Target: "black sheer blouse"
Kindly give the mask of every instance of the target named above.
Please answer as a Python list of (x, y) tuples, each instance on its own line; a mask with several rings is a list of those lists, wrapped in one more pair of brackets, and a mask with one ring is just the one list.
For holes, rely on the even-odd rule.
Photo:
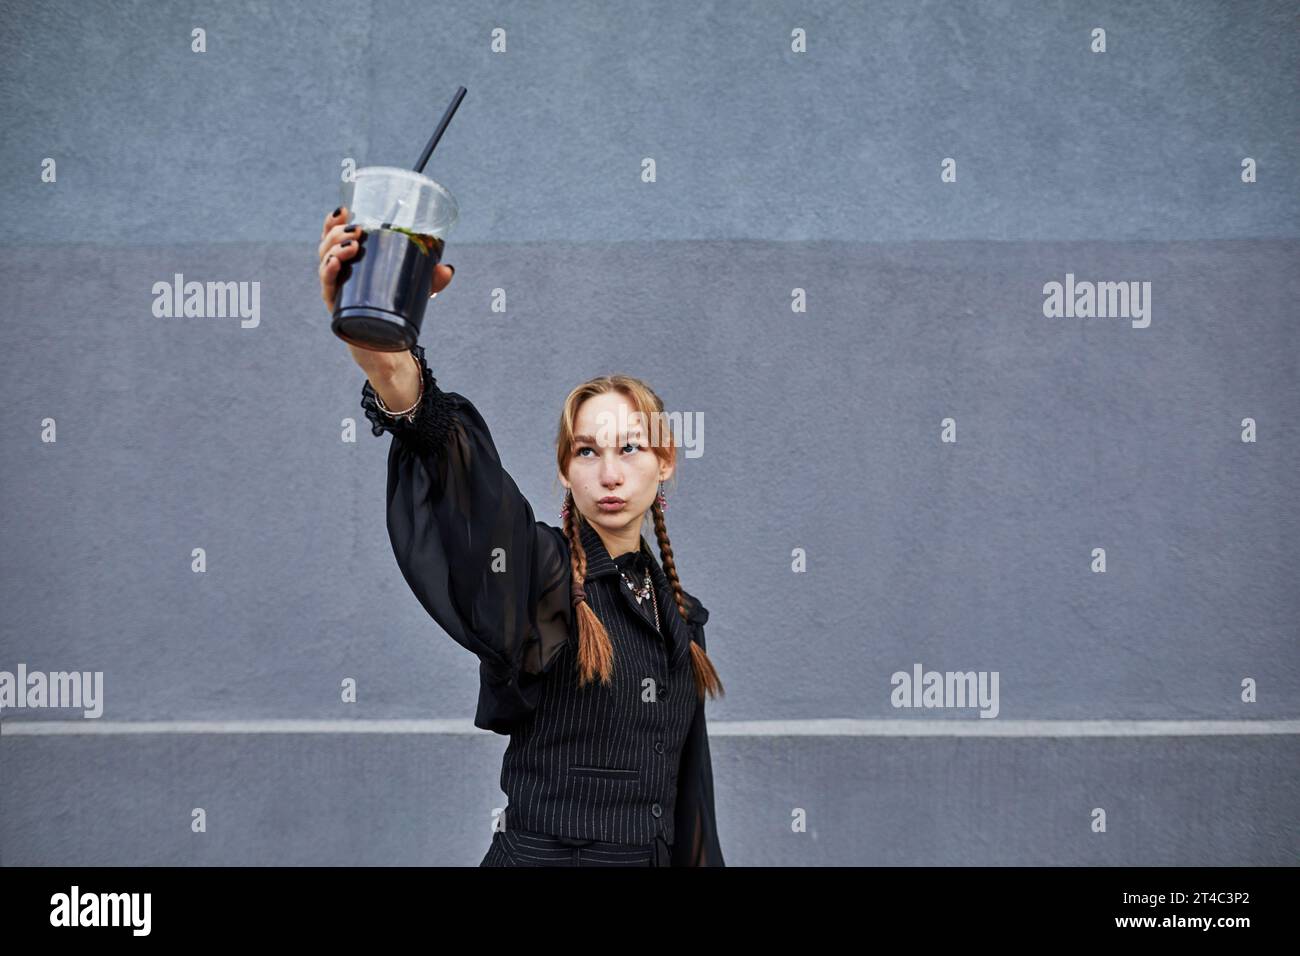
[[(421, 346), (411, 348), (425, 381), (422, 401), (409, 420), (385, 414), (369, 381), (364, 382), (361, 404), (376, 436), (393, 433), (388, 455), (387, 526), (397, 564), (416, 598), (447, 634), (479, 659), (480, 691), (475, 726), (504, 734), (536, 708), (542, 683), (563, 646), (577, 635), (571, 606), (569, 546), (560, 528), (537, 520), (529, 504), (502, 465), (489, 430), (475, 406), (461, 394), (439, 390)], [(704, 701), (700, 699), (681, 754), (674, 817), (673, 866), (724, 866), (717, 831)], [(703, 627), (709, 611), (689, 594), (687, 623), (694, 641), (705, 647)], [(644, 575), (630, 567), (653, 559), (643, 539), (641, 550), (614, 559), (638, 583)], [(647, 600), (643, 609), (653, 624), (653, 609)], [(660, 618), (671, 611), (660, 604)]]

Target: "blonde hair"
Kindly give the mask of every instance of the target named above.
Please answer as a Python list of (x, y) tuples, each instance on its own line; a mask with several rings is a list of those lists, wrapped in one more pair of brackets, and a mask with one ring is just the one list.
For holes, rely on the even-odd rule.
[[(606, 629), (586, 600), (582, 587), (585, 580), (587, 557), (581, 541), (580, 522), (587, 520), (577, 511), (571, 491), (566, 495), (563, 531), (570, 544), (573, 593), (581, 599), (574, 604), (579, 634), (577, 661), (580, 687), (596, 679), (607, 685), (612, 680), (613, 646)], [(613, 392), (621, 393), (639, 414), (640, 421), (659, 423), (664, 407), (660, 398), (645, 382), (634, 377), (616, 374), (594, 378), (574, 388), (565, 399), (557, 432), (556, 457), (559, 473), (566, 476), (574, 445), (574, 426), (580, 406), (591, 396)], [(673, 591), (677, 610), (686, 622), (688, 612), (658, 496), (650, 508), (660, 552), (660, 562)], [(703, 648), (692, 639), (690, 649), (697, 696), (717, 697), (725, 692), (716, 671)], [(654, 428), (645, 435), (646, 444), (663, 463), (670, 464), (676, 461), (676, 446), (670, 429), (665, 425), (658, 428), (659, 442), (654, 439)]]

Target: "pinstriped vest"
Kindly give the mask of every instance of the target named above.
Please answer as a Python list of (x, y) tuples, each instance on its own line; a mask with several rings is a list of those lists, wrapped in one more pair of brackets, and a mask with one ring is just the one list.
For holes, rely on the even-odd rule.
[(610, 686), (594, 681), (579, 690), (576, 671), (576, 614), (570, 637), (543, 677), (536, 710), (514, 729), (502, 763), (501, 786), (507, 797), (505, 827), (557, 836), (632, 844), (649, 844), (658, 836), (671, 844), (681, 750), (698, 704), (689, 650), (690, 630), (678, 611), (667, 576), (652, 555), (650, 568), (661, 617), (672, 639), (666, 641), (643, 616), (597, 532), (584, 520), (579, 529), (588, 561), (584, 585), (587, 601), (609, 633), (614, 651)]

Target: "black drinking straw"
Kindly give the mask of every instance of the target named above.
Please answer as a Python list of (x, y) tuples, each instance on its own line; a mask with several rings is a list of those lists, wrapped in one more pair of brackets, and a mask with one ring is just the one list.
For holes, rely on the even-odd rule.
[[(413, 169), (417, 173), (422, 173), (430, 158), (433, 151), (446, 129), (468, 90), (464, 86), (459, 86), (450, 103)], [(391, 228), (392, 222), (385, 222), (380, 228)], [(389, 218), (397, 213), (395, 207)]]
[(465, 87), (459, 86), (438, 125), (424, 149), (414, 168), (417, 173), (422, 173), (433, 151), (459, 106), (467, 91)]

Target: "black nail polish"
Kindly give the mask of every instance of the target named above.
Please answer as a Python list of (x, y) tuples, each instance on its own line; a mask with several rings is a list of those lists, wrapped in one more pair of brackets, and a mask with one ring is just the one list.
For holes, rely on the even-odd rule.
[(336, 208), (332, 214), (332, 217), (335, 217), (339, 215), (342, 209), (341, 205), (340, 207)]
[(358, 227), (355, 223), (346, 227), (344, 231), (346, 233), (353, 233), (357, 231)]
[(353, 244), (353, 240), (347, 240), (341, 244), (341, 248), (345, 248)]
[(455, 267), (455, 266), (449, 264), (448, 267), (452, 272), (454, 277)]

